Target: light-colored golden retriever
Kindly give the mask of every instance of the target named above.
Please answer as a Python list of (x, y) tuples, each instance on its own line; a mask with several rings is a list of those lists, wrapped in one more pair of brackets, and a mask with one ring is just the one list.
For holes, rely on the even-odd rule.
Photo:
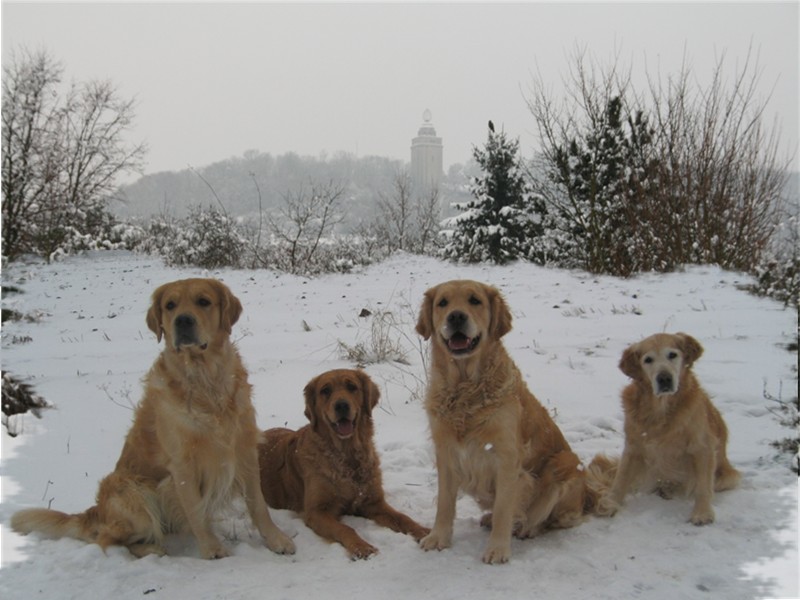
[(694, 496), (695, 503), (689, 520), (697, 526), (713, 522), (715, 514), (712, 505), (713, 492), (735, 488), (741, 475), (729, 462), (726, 453), (728, 432), (722, 417), (698, 382), (691, 368), (703, 351), (701, 344), (690, 335), (661, 333), (653, 335), (626, 348), (618, 367), (633, 380), (622, 392), (624, 416), (625, 444), (620, 462), (600, 456), (590, 467), (592, 471), (599, 462), (600, 469), (614, 476), (610, 492), (600, 499), (597, 514), (608, 516), (614, 515), (631, 490), (654, 491), (667, 498), (680, 492)]
[(114, 471), (101, 481), (95, 505), (83, 513), (71, 515), (51, 510), (35, 508), (18, 511), (12, 518), (12, 527), (20, 533), (39, 532), (52, 537), (68, 536), (99, 544), (104, 549), (111, 545), (124, 545), (136, 556), (165, 553), (163, 542), (166, 533), (187, 531), (195, 535), (202, 558), (222, 558), (229, 553), (212, 529), (212, 516), (238, 493), (243, 495), (254, 523), (270, 550), (280, 553), (294, 553), (294, 543), (274, 525), (260, 491), (257, 456), (258, 432), (247, 374), (237, 351), (228, 337), (242, 310), (240, 302), (223, 283), (210, 279), (188, 279), (168, 283), (156, 289), (145, 321), (160, 341), (163, 335), (166, 345), (145, 379), (145, 395), (136, 410), (133, 423)]
[(426, 291), (415, 330), (426, 340), (430, 339), (432, 357), (426, 403), (435, 450), (438, 481), (437, 513), (432, 531), (419, 542), (424, 550), (443, 549), (451, 546), (457, 495), (460, 489), (472, 495), (483, 509), (492, 511), (482, 519), (482, 525), (491, 526), (491, 534), (482, 559), (487, 563), (503, 563), (510, 559), (512, 534), (520, 538), (532, 537), (547, 527), (571, 527), (581, 522), (596, 500), (595, 494), (587, 486), (580, 462), (547, 411), (528, 389), (518, 369), (500, 340), (511, 328), (512, 315), (498, 289), (475, 281), (456, 280), (440, 284)]
[(374, 446), (372, 412), (379, 399), (379, 389), (364, 371), (341, 369), (326, 372), (312, 379), (305, 387), (305, 414), (311, 423), (297, 431), (282, 428), (270, 429), (263, 433), (259, 448), (262, 491), (269, 505), (277, 509), (289, 509), (302, 514), (305, 523), (320, 536), (343, 545), (352, 559), (367, 558), (379, 551), (339, 520), (344, 514), (364, 517), (400, 533), (409, 534), (418, 540), (430, 531), (393, 508), (385, 501), (379, 459)]

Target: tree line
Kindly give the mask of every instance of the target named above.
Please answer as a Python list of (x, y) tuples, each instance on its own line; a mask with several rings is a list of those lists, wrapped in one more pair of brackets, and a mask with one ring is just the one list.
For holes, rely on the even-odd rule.
[[(147, 225), (125, 226), (115, 221), (108, 208), (120, 174), (141, 167), (146, 147), (124, 142), (134, 116), (134, 102), (122, 99), (110, 82), (73, 83), (61, 94), (63, 67), (44, 52), (21, 51), (4, 67), (2, 121), (3, 256), (10, 260), (30, 252), (48, 257), (58, 250), (117, 244), (160, 253), (178, 264), (271, 267), (300, 273), (343, 268), (379, 259), (397, 250), (436, 255), (462, 262), (527, 260), (538, 263), (622, 276), (644, 271), (671, 271), (685, 264), (717, 264), (724, 268), (756, 274), (765, 286), (792, 288), (796, 302), (798, 281), (797, 244), (786, 243), (797, 231), (796, 202), (793, 214), (786, 214), (785, 193), (789, 159), (779, 155), (779, 131), (764, 124), (766, 101), (757, 97), (759, 69), (750, 56), (730, 76), (723, 54), (706, 86), (700, 86), (688, 63), (665, 79), (649, 76), (646, 89), (635, 89), (628, 69), (617, 60), (602, 66), (585, 53), (575, 53), (564, 81), (564, 93), (554, 98), (541, 78), (534, 77), (526, 98), (541, 146), (531, 160), (521, 158), (518, 141), (490, 122), (486, 143), (473, 149), (474, 173), (466, 187), (454, 182), (434, 192), (415, 192), (402, 163), (374, 158), (378, 181), (366, 182), (350, 168), (347, 178), (330, 174), (352, 165), (352, 157), (341, 156), (304, 163), (299, 157), (247, 154), (237, 161), (254, 168), (236, 179), (217, 177), (214, 170), (230, 171), (232, 161), (179, 175), (214, 200), (190, 207), (188, 215), (173, 215), (165, 210)], [(277, 167), (293, 160), (308, 171), (277, 192), (264, 181), (274, 182)], [(247, 197), (251, 211), (228, 211), (240, 199)], [(441, 220), (451, 202), (455, 216)], [(269, 178), (259, 168), (271, 168)]]

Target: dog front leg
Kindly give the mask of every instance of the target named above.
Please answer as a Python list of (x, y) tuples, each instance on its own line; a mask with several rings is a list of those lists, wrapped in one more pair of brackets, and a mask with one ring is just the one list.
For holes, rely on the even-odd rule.
[(333, 540), (345, 547), (351, 559), (365, 559), (377, 553), (378, 549), (361, 538), (356, 531), (341, 522), (338, 516), (326, 510), (313, 509), (306, 512), (304, 519), (309, 528), (322, 537), (329, 540)]
[(435, 549), (440, 550), (450, 547), (452, 542), (453, 526), (456, 510), (457, 495), (460, 483), (456, 473), (452, 466), (452, 457), (448, 456), (437, 448), (437, 477), (438, 481), (437, 510), (433, 528), (430, 533), (420, 540), (420, 546), (427, 551)]
[(244, 494), (247, 507), (253, 521), (269, 549), (278, 554), (294, 554), (296, 549), (293, 540), (275, 525), (272, 519), (260, 487), (259, 471), (257, 467), (257, 455), (254, 449), (251, 464), (245, 464), (243, 470), (245, 474), (245, 487)]
[(624, 500), (632, 485), (644, 468), (644, 461), (643, 454), (638, 450), (629, 449), (627, 445), (623, 452), (610, 492), (602, 497), (598, 504), (597, 514), (601, 516), (613, 516), (618, 511)]
[(430, 533), (429, 529), (421, 526), (415, 521), (406, 515), (396, 510), (384, 501), (380, 501), (364, 510), (364, 516), (374, 521), (381, 526), (387, 527), (397, 532), (411, 535), (418, 541), (425, 536)]
[(185, 515), (191, 531), (197, 539), (200, 550), (201, 556), (208, 559), (215, 559), (227, 557), (229, 553), (212, 530), (209, 517), (206, 513), (206, 509), (200, 492), (198, 483), (192, 474), (186, 469), (173, 469), (171, 475), (176, 497)]
[(495, 481), (495, 494), (492, 512), (492, 527), (487, 547), (482, 558), (483, 562), (489, 564), (507, 563), (511, 556), (511, 542), (514, 514), (518, 502), (519, 464), (515, 453), (505, 458), (499, 453)]
[(700, 450), (692, 455), (692, 459), (695, 472), (696, 483), (695, 494), (695, 504), (690, 518), (690, 522), (698, 526), (712, 523), (716, 517), (711, 503), (713, 495), (715, 464), (713, 453), (706, 448)]

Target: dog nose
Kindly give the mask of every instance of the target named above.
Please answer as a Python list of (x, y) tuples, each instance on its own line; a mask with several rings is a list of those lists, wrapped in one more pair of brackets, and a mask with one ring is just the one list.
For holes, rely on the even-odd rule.
[(175, 322), (175, 326), (177, 331), (183, 331), (191, 329), (196, 323), (196, 319), (191, 315), (187, 314), (183, 314), (176, 317)]
[(467, 316), (464, 312), (460, 311), (454, 311), (449, 314), (447, 318), (447, 322), (450, 327), (454, 329), (458, 329), (462, 327), (467, 320)]
[(673, 379), (672, 375), (666, 372), (659, 372), (656, 377), (656, 383), (658, 387), (659, 392), (669, 392), (673, 391)]
[(341, 418), (348, 417), (350, 410), (350, 406), (348, 402), (343, 400), (340, 400), (335, 403), (334, 408), (337, 417)]

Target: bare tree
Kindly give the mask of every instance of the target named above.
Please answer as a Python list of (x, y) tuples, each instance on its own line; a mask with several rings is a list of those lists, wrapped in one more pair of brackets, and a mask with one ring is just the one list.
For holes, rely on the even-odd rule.
[(421, 254), (433, 251), (439, 230), (440, 211), (439, 191), (434, 188), (422, 197), (417, 197), (414, 193), (412, 181), (407, 171), (403, 170), (395, 174), (393, 189), (391, 195), (379, 194), (378, 209), (378, 216), (368, 228), (379, 238), (388, 253), (398, 250)]
[(62, 67), (45, 53), (30, 54), (26, 52), (19, 60), (15, 56), (9, 66), (3, 68), (2, 89), (2, 205), (3, 227), (2, 254), (12, 259), (32, 248), (34, 244), (33, 237), (36, 231), (34, 224), (47, 209), (52, 190), (56, 187), (59, 169), (59, 120), (53, 89), (60, 83)]
[(302, 186), (296, 191), (289, 191), (283, 197), (283, 205), (279, 210), (279, 216), (269, 216), (269, 226), (274, 237), (287, 248), (288, 270), (296, 273), (306, 270), (314, 257), (324, 236), (330, 233), (333, 227), (343, 220), (337, 209), (346, 188), (342, 183), (330, 181), (326, 184), (311, 182), (309, 187)]
[(405, 170), (395, 173), (393, 193), (389, 196), (379, 193), (378, 207), (381, 217), (377, 226), (384, 236), (390, 253), (396, 250), (408, 250), (409, 238), (411, 231), (414, 208), (412, 196), (412, 183), (409, 173)]
[(3, 70), (2, 93), (2, 125), (3, 255), (12, 259), (28, 251), (48, 256), (61, 244), (72, 229), (89, 234), (93, 223), (104, 218), (106, 202), (116, 187), (116, 180), (123, 172), (140, 169), (146, 149), (143, 144), (129, 145), (124, 139), (132, 125), (134, 116), (134, 101), (122, 99), (111, 82), (101, 81), (71, 84), (63, 97), (58, 94), (64, 68), (43, 51), (32, 53), (22, 49)]
[(441, 205), (440, 196), (438, 188), (433, 188), (424, 196), (419, 199), (417, 204), (415, 216), (416, 242), (416, 252), (420, 254), (433, 254), (439, 248), (439, 236), (441, 228)]

